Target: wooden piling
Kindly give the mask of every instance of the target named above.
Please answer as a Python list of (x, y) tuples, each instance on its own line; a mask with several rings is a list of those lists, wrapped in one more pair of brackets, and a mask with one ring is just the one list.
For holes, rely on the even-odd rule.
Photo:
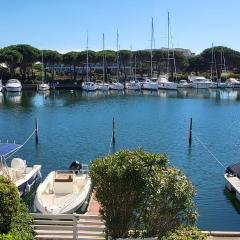
[(115, 144), (115, 120), (113, 117), (112, 126), (112, 143)]
[(38, 120), (36, 117), (35, 122), (35, 143), (38, 144), (38, 137), (39, 129), (38, 124)]
[(190, 119), (190, 123), (189, 136), (189, 144), (191, 147), (192, 141), (192, 116)]

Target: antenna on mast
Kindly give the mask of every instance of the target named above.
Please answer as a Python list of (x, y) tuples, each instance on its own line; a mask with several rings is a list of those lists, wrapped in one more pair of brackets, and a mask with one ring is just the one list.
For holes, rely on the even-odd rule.
[(153, 48), (154, 34), (154, 30), (153, 17), (152, 17), (151, 32), (151, 48), (150, 55), (151, 53), (150, 58), (151, 56), (151, 62), (150, 60), (151, 63), (151, 67), (150, 65), (151, 69), (151, 79), (152, 81), (153, 73), (153, 65), (152, 61), (153, 57)]

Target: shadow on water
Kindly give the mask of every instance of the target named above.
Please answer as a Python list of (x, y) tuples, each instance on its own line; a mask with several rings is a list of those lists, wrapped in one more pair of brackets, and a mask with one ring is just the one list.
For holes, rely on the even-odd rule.
[(224, 190), (224, 194), (227, 199), (238, 213), (240, 214), (240, 204), (236, 198), (235, 194), (234, 192), (230, 192), (229, 190), (225, 188)]

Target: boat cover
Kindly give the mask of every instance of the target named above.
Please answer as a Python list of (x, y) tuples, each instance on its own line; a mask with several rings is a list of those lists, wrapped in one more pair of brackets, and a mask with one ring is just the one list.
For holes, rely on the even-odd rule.
[(226, 172), (229, 173), (231, 173), (235, 175), (239, 178), (240, 178), (240, 162), (236, 163), (230, 165), (226, 168)]
[(12, 143), (0, 143), (0, 157), (2, 157), (6, 156), (11, 153), (16, 151), (17, 150), (23, 146), (18, 144)]

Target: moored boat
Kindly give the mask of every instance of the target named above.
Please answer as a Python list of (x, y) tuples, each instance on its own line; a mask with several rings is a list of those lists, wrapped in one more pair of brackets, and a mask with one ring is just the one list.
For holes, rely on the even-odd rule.
[(79, 165), (80, 167), (74, 170), (60, 171), (54, 171), (50, 172), (46, 178), (39, 186), (37, 190), (34, 202), (34, 206), (36, 210), (42, 213), (58, 214), (71, 213), (75, 212), (78, 209), (85, 203), (87, 198), (90, 193), (91, 189), (91, 179), (88, 174), (88, 170), (87, 165)]
[(192, 75), (188, 77), (188, 78), (191, 83), (193, 88), (202, 89), (207, 89), (213, 87), (213, 83), (211, 80), (204, 78), (206, 77), (201, 76), (198, 76)]
[(22, 85), (20, 81), (16, 79), (9, 79), (6, 84), (5, 87), (8, 92), (20, 92), (22, 89)]
[(42, 83), (38, 85), (38, 90), (41, 91), (46, 91), (50, 90), (50, 87), (48, 83)]
[(23, 146), (18, 144), (12, 143), (0, 143), (0, 156), (1, 160), (0, 171), (0, 175), (4, 176), (11, 180), (17, 187), (21, 196), (22, 196), (31, 191), (31, 189), (36, 182), (41, 178), (41, 165), (34, 165), (31, 167), (27, 166), (26, 160), (24, 160), (20, 158), (14, 158), (11, 160), (11, 164), (9, 167), (6, 163), (6, 160), (14, 153), (18, 151), (18, 150)]
[(186, 82), (188, 81), (183, 79), (181, 80), (180, 80), (177, 86), (179, 88), (188, 88), (192, 87), (190, 83)]
[(118, 91), (123, 90), (124, 90), (124, 85), (122, 83), (118, 82), (113, 82), (109, 85), (109, 89), (112, 90), (120, 90)]

